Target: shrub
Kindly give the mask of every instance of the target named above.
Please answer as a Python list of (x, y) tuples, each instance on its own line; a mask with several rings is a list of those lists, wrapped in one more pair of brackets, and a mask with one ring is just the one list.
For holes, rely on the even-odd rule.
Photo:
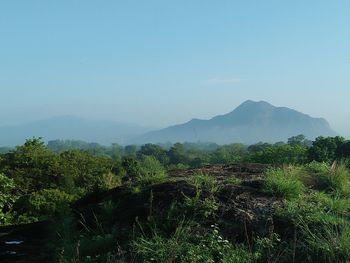
[(161, 164), (155, 157), (151, 156), (143, 156), (140, 165), (141, 169), (139, 174), (136, 178), (136, 182), (141, 185), (147, 185), (160, 183), (164, 182), (168, 178), (166, 172), (164, 168)]
[(121, 185), (121, 177), (119, 176), (117, 176), (111, 172), (106, 172), (108, 173), (101, 174), (103, 175), (99, 178), (98, 185), (97, 185), (99, 189), (103, 189), (106, 190), (114, 188)]
[(30, 221), (45, 220), (50, 218), (53, 219), (63, 214), (69, 210), (69, 204), (73, 201), (74, 197), (64, 192), (57, 189), (44, 189), (37, 192), (34, 192), (28, 195), (23, 196), (19, 198), (15, 204), (16, 215), (17, 219), (19, 219), (30, 218), (29, 222)]

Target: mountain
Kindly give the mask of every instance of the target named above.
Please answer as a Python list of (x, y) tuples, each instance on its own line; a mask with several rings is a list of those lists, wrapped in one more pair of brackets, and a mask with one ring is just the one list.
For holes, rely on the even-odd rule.
[(83, 140), (89, 142), (95, 142), (107, 145), (111, 143), (120, 143), (122, 144), (131, 138), (142, 134), (150, 130), (146, 128), (131, 124), (108, 121), (92, 121), (72, 116), (61, 116), (20, 125), (12, 126), (0, 126), (0, 146), (14, 146), (24, 143), (26, 139), (34, 137), (42, 137), (46, 141), (58, 139), (62, 139)]
[(224, 144), (238, 142), (248, 144), (256, 143), (261, 141), (268, 142), (286, 141), (287, 138), (300, 134), (304, 134), (309, 139), (313, 139), (320, 135), (327, 136), (335, 136), (336, 134), (325, 119), (321, 118), (313, 118), (308, 115), (299, 112), (295, 110), (284, 107), (276, 107), (264, 101), (255, 102), (248, 100), (229, 113), (224, 115), (220, 115), (208, 120), (193, 119), (186, 123), (169, 127), (164, 129), (150, 132), (137, 138), (136, 142), (139, 143), (153, 142), (151, 143), (182, 142), (214, 142), (220, 144)]

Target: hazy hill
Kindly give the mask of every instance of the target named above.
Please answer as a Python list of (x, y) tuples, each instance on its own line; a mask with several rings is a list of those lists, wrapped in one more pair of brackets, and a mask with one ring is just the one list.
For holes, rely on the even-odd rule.
[(208, 120), (193, 119), (186, 123), (169, 127), (164, 129), (150, 132), (138, 138), (136, 142), (140, 143), (151, 142), (155, 143), (160, 142), (187, 142), (208, 141), (220, 144), (239, 142), (249, 144), (256, 143), (260, 141), (269, 142), (285, 141), (289, 137), (299, 134), (304, 134), (307, 138), (312, 139), (320, 135), (327, 136), (332, 136), (336, 135), (326, 120), (322, 118), (313, 118), (308, 115), (299, 112), (295, 110), (284, 107), (276, 107), (266, 102), (262, 101), (256, 102), (248, 100), (229, 113), (224, 115), (220, 115)]
[(25, 140), (34, 136), (37, 137), (43, 137), (45, 141), (60, 139), (82, 140), (90, 142), (95, 142), (103, 144), (118, 143), (124, 143), (130, 138), (144, 133), (150, 130), (136, 125), (135, 125), (109, 121), (92, 121), (76, 117), (68, 116), (63, 116), (32, 122), (25, 124), (13, 126), (4, 126), (0, 127), (0, 146), (12, 146), (22, 144)]

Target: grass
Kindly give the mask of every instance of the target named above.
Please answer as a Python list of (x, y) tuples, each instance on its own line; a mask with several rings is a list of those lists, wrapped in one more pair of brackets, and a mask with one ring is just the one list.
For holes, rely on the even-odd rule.
[(196, 189), (202, 192), (206, 192), (211, 194), (215, 194), (219, 189), (218, 183), (214, 177), (210, 175), (201, 173), (197, 173), (192, 176), (188, 178), (188, 182), (196, 187)]
[(242, 180), (240, 178), (233, 176), (228, 176), (230, 177), (226, 177), (224, 181), (225, 184), (236, 185), (237, 185), (241, 184)]
[(305, 249), (309, 255), (313, 255), (314, 257), (318, 259), (318, 262), (349, 262), (350, 256), (350, 227), (348, 223), (341, 225), (335, 225), (327, 223), (322, 224), (316, 227), (310, 227), (308, 222), (302, 222), (301, 229), (304, 235), (303, 244), (303, 249)]
[(215, 195), (218, 191), (219, 187), (218, 183), (214, 177), (210, 175), (201, 173), (197, 173), (187, 179), (189, 183), (195, 186), (196, 190), (196, 195), (193, 197), (187, 197), (186, 195), (184, 202), (181, 206), (188, 214), (190, 214), (194, 217), (203, 217), (207, 218), (209, 217), (213, 217), (219, 208), (219, 204), (216, 199)]
[(335, 193), (340, 194), (344, 196), (350, 196), (350, 185), (349, 181), (350, 177), (350, 173), (347, 167), (347, 164), (345, 161), (335, 162), (330, 166), (324, 163), (313, 162), (300, 168), (300, 173), (301, 177), (304, 183), (317, 190)]
[(282, 168), (270, 169), (265, 173), (265, 179), (263, 185), (263, 191), (274, 196), (281, 197), (288, 199), (296, 198), (302, 194), (305, 188), (301, 180), (297, 177), (293, 167)]
[(221, 237), (219, 229), (214, 225), (203, 235), (195, 232), (192, 227), (181, 222), (172, 235), (168, 236), (164, 236), (161, 232), (154, 228), (151, 236), (142, 235), (133, 242), (133, 247), (139, 261), (147, 263), (155, 262), (160, 263), (178, 262), (187, 263), (201, 263), (203, 262), (212, 263), (216, 262), (221, 263), (245, 263), (254, 262), (254, 256), (247, 248), (242, 245), (234, 245)]
[[(284, 206), (277, 209), (276, 213), (278, 217), (283, 218), (288, 222), (292, 222), (295, 227), (295, 242), (292, 249), (299, 259), (307, 260), (307, 262), (349, 262), (350, 258), (350, 223), (349, 219), (350, 205), (350, 200), (343, 193), (339, 193), (339, 188), (332, 190), (328, 190), (331, 188), (325, 188), (329, 191), (320, 191), (312, 189), (299, 195), (298, 197), (286, 200)], [(343, 173), (338, 177), (338, 172), (331, 171), (334, 167), (329, 169), (327, 173), (322, 173), (324, 177), (329, 177), (333, 176), (337, 179), (344, 180)], [(311, 174), (312, 177), (316, 174), (322, 175), (314, 170), (315, 174)]]
[(153, 173), (146, 174), (137, 178), (137, 182), (136, 184), (140, 186), (143, 186), (157, 184), (165, 182), (168, 180), (168, 177), (166, 173), (160, 172), (161, 173), (157, 173), (151, 174)]
[[(220, 188), (223, 183), (237, 185), (242, 182), (237, 177), (229, 177), (219, 184), (213, 176), (201, 173), (188, 177), (187, 181), (196, 188), (196, 195), (182, 199), (176, 202), (160, 214), (155, 214), (142, 221), (136, 220), (136, 225), (124, 237), (119, 234), (120, 228), (111, 221), (104, 220), (114, 213), (114, 203), (106, 202), (95, 219), (110, 228), (98, 228), (81, 232), (76, 231), (70, 242), (64, 245), (65, 251), (62, 255), (66, 262), (97, 262), (120, 263), (124, 262), (167, 263), (188, 262), (197, 263), (274, 262), (350, 262), (350, 218), (349, 173), (344, 163), (329, 165), (314, 162), (304, 166), (287, 166), (266, 171), (262, 188), (264, 192), (280, 198), (282, 205), (276, 208), (274, 218), (278, 218), (274, 232), (260, 235), (256, 235), (250, 232), (244, 237), (230, 231), (239, 223), (231, 213), (223, 221), (220, 213), (225, 206), (220, 200)], [(148, 179), (146, 174), (143, 182), (138, 181), (133, 185), (136, 193), (144, 191), (144, 185), (167, 181), (168, 177), (153, 172)], [(126, 256), (119, 253), (119, 246)], [(280, 225), (281, 219), (285, 224)], [(216, 223), (221, 226), (222, 232)], [(123, 244), (117, 243), (123, 240)], [(277, 228), (283, 226), (282, 230)]]

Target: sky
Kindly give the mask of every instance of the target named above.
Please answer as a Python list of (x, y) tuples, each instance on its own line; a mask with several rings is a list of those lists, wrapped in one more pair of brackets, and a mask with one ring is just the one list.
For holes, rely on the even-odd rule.
[(348, 121), (350, 114), (350, 1), (346, 0), (216, 0), (127, 0), (62, 0), (58, 1), (16, 0), (2, 0), (0, 6), (0, 125), (14, 124), (64, 115), (71, 115), (92, 119), (114, 120), (154, 127), (162, 127), (196, 118), (208, 118), (229, 112), (246, 100), (265, 100), (277, 106), (286, 106), (316, 117), (325, 117), (334, 129), (344, 136), (350, 137), (350, 125)]

